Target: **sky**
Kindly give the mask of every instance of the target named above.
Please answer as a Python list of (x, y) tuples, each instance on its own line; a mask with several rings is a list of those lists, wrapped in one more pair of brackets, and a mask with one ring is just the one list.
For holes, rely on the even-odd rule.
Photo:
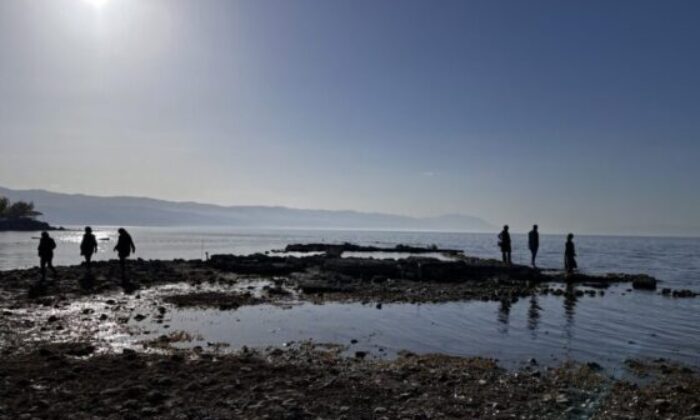
[(11, 188), (40, 188), (54, 191), (103, 195), (131, 195), (222, 204), (280, 205), (300, 208), (345, 209), (423, 216), (457, 213), (478, 216), (521, 232), (538, 222), (543, 231), (595, 233), (700, 230), (700, 52), (700, 1), (533, 1), (247, 0), (2, 0), (0, 4), (0, 185)]

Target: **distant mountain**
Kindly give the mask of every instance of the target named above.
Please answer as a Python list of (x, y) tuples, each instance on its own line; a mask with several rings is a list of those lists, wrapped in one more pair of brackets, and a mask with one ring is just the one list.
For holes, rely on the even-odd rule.
[(438, 217), (420, 218), (387, 214), (346, 211), (312, 210), (265, 206), (222, 206), (189, 202), (174, 202), (149, 198), (127, 197), (105, 197), (58, 193), (41, 190), (13, 190), (0, 187), (0, 196), (5, 196), (14, 201), (18, 200), (33, 201), (37, 209), (44, 214), (43, 219), (55, 225), (114, 225), (137, 226), (220, 226), (274, 228), (326, 228), (443, 230), (464, 231), (493, 231), (494, 227), (479, 217), (456, 215), (447, 215)]

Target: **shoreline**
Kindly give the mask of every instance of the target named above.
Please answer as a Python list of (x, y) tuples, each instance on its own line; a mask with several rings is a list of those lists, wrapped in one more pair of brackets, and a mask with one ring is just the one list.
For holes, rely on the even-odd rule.
[(46, 222), (36, 220), (28, 218), (21, 218), (17, 219), (0, 219), (0, 233), (5, 232), (27, 232), (50, 231), (65, 231), (65, 227), (55, 227)]
[[(133, 348), (102, 347), (97, 335), (106, 328), (126, 328), (130, 318), (137, 322), (149, 316), (160, 324), (170, 310), (192, 307), (231, 311), (246, 305), (341, 302), (345, 303), (398, 304), (467, 301), (492, 301), (510, 304), (528, 296), (555, 295), (565, 300), (601, 296), (611, 284), (628, 284), (631, 292), (665, 294), (652, 288), (656, 279), (643, 275), (574, 276), (566, 279), (561, 272), (542, 272), (526, 267), (451, 253), (453, 260), (442, 260), (419, 255), (443, 251), (430, 248), (410, 250), (418, 256), (397, 260), (340, 257), (350, 247), (335, 244), (321, 255), (287, 256), (258, 254), (249, 256), (215, 255), (208, 261), (196, 260), (146, 261), (137, 259), (129, 261), (131, 283), (120, 284), (118, 261), (93, 262), (92, 277), (87, 277), (83, 266), (58, 266), (59, 280), (38, 286), (39, 269), (0, 271), (0, 383), (0, 418), (27, 415), (43, 418), (60, 411), (78, 416), (163, 417), (184, 416), (218, 418), (244, 417), (297, 418), (439, 418), (508, 417), (514, 414), (534, 419), (586, 416), (593, 418), (645, 418), (700, 415), (700, 376), (697, 369), (664, 360), (629, 360), (625, 368), (637, 380), (613, 379), (596, 363), (563, 363), (556, 367), (541, 366), (534, 360), (517, 370), (507, 370), (491, 359), (402, 352), (393, 360), (375, 358), (361, 350), (347, 356), (347, 345), (298, 342), (286, 346), (229, 351), (218, 342), (182, 350), (177, 344), (192, 340), (183, 332), (173, 331)], [(100, 298), (99, 310), (80, 306), (74, 317), (61, 318), (60, 311), (79, 299)], [(121, 290), (144, 305), (137, 311), (111, 296)], [(160, 286), (185, 284), (181, 291), (166, 296), (148, 292)], [(262, 279), (268, 284), (258, 294), (249, 290), (249, 282)], [(396, 248), (372, 249), (367, 252), (397, 252)], [(285, 252), (304, 248), (293, 244)], [(32, 314), (44, 307), (39, 318)]]
[(60, 412), (83, 418), (118, 416), (122, 418), (277, 418), (284, 419), (341, 418), (405, 418), (418, 419), (441, 418), (454, 419), (484, 417), (542, 419), (579, 418), (665, 418), (694, 419), (700, 412), (700, 374), (695, 370), (662, 360), (647, 362), (630, 360), (627, 365), (631, 380), (610, 379), (595, 363), (582, 364), (568, 363), (555, 368), (540, 368), (535, 363), (515, 372), (504, 370), (491, 359), (405, 353), (392, 362), (340, 357), (336, 346), (304, 343), (288, 348), (268, 348), (264, 350), (244, 350), (235, 354), (221, 355), (199, 351), (174, 351), (158, 354), (145, 354), (127, 350), (117, 354), (95, 354), (88, 343), (46, 344), (31, 353), (6, 356), (0, 359), (0, 375), (3, 386), (0, 392), (0, 416), (11, 418), (22, 415), (47, 419)]

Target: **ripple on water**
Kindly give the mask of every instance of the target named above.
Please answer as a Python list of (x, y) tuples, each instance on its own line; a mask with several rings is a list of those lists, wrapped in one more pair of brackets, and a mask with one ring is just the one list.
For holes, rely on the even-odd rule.
[[(384, 304), (380, 310), (373, 305), (331, 303), (320, 305), (305, 303), (284, 308), (268, 305), (242, 307), (234, 311), (191, 308), (170, 310), (166, 320), (169, 327), (167, 331), (157, 324), (148, 325), (149, 333), (137, 337), (143, 341), (171, 331), (185, 331), (202, 339), (178, 345), (189, 346), (224, 343), (234, 350), (243, 347), (279, 346), (286, 342), (306, 340), (347, 344), (350, 352), (361, 350), (380, 356), (391, 357), (401, 350), (423, 353), (440, 352), (454, 355), (496, 357), (506, 365), (519, 363), (534, 357), (542, 363), (554, 363), (564, 360), (594, 361), (609, 367), (619, 367), (625, 359), (644, 357), (655, 358), (662, 357), (700, 366), (700, 336), (696, 333), (700, 314), (696, 299), (680, 300), (666, 299), (655, 294), (635, 293), (621, 294), (624, 288), (612, 288), (604, 297), (581, 297), (575, 300), (552, 296), (540, 296), (522, 299), (511, 305), (495, 302), (459, 302), (436, 304)], [(674, 310), (663, 310), (663, 304), (674, 305)]]

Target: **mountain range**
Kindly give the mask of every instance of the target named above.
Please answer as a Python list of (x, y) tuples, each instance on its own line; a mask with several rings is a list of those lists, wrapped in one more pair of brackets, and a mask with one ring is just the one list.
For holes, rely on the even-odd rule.
[(224, 206), (191, 202), (176, 202), (150, 198), (119, 196), (108, 197), (60, 193), (43, 190), (16, 190), (0, 187), (0, 196), (6, 196), (12, 201), (24, 200), (34, 202), (37, 210), (43, 213), (42, 219), (54, 225), (193, 226), (218, 226), (272, 228), (322, 228), (422, 230), (478, 231), (493, 231), (494, 226), (478, 217), (461, 215), (448, 215), (433, 217), (414, 217), (381, 213), (371, 213), (347, 210), (317, 210), (270, 206)]

